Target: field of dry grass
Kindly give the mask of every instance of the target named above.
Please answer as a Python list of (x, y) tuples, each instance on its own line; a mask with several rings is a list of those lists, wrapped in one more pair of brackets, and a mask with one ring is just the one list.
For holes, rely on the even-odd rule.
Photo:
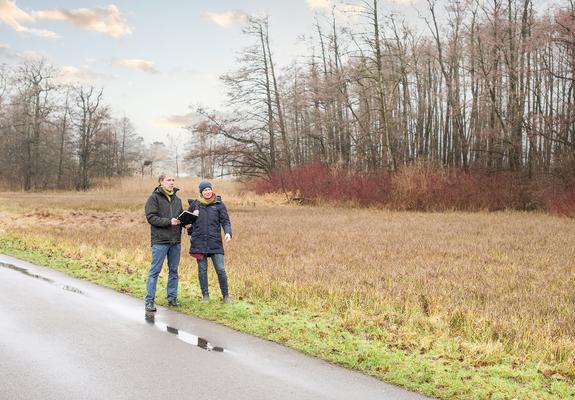
[[(226, 261), (233, 297), (244, 302), (279, 304), (286, 308), (340, 316), (341, 328), (372, 341), (383, 340), (400, 349), (434, 353), (447, 361), (456, 354), (470, 368), (496, 364), (506, 360), (518, 366), (529, 362), (543, 365), (540, 372), (547, 378), (553, 377), (572, 387), (575, 380), (575, 227), (573, 220), (535, 213), (436, 213), (390, 212), (385, 210), (290, 206), (281, 204), (281, 197), (262, 198), (242, 190), (239, 184), (220, 182), (214, 187), (228, 205), (235, 236), (226, 248)], [(145, 279), (149, 260), (149, 229), (143, 215), (143, 204), (155, 182), (131, 180), (115, 186), (84, 193), (0, 193), (0, 233), (41, 241), (72, 258), (90, 258)], [(196, 285), (195, 264), (184, 256), (181, 269), (182, 281)], [(180, 181), (182, 198), (195, 197), (196, 180)]]

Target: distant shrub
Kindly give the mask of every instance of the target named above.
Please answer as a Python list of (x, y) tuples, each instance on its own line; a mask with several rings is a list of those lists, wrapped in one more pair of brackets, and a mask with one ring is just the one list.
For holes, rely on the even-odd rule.
[(340, 203), (353, 203), (363, 206), (378, 204), (384, 204), (388, 202), (391, 186), (391, 181), (389, 175), (383, 174), (373, 174), (354, 172), (349, 172), (343, 169), (331, 168), (326, 164), (321, 162), (315, 162), (307, 165), (289, 170), (281, 170), (273, 172), (270, 177), (257, 179), (253, 185), (258, 194), (281, 191), (288, 193), (293, 197), (299, 197), (311, 200), (317, 200)]
[(522, 208), (522, 187), (520, 178), (510, 173), (490, 173), (483, 171), (442, 170), (425, 165), (404, 167), (400, 171), (393, 175), (392, 185), (393, 191), (391, 207), (396, 209), (437, 211), (452, 210), (485, 210), (518, 209)]
[(575, 218), (575, 180), (560, 189), (556, 189), (554, 190), (546, 196), (545, 201), (549, 211), (552, 213)]
[(450, 210), (487, 210), (491, 211), (507, 209), (523, 210), (546, 207), (553, 212), (568, 215), (575, 213), (575, 185), (566, 191), (556, 192), (543, 199), (539, 192), (530, 189), (529, 182), (519, 173), (478, 170), (465, 171), (458, 169), (446, 169), (423, 163), (404, 167), (394, 173), (381, 172), (375, 173), (355, 172), (344, 169), (329, 167), (326, 163), (315, 162), (307, 165), (289, 170), (279, 170), (272, 173), (269, 177), (257, 179), (253, 184), (257, 193), (282, 192), (294, 198), (316, 201), (342, 203), (351, 203), (361, 206), (379, 206), (399, 210), (441, 211)]

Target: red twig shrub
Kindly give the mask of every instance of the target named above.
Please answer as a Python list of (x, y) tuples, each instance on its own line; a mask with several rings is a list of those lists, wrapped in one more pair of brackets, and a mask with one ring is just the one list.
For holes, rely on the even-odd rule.
[(280, 192), (309, 200), (339, 203), (351, 203), (362, 206), (378, 206), (400, 210), (442, 211), (449, 210), (481, 210), (526, 209), (538, 204), (546, 204), (551, 211), (568, 215), (575, 212), (575, 185), (563, 192), (558, 192), (547, 198), (547, 203), (541, 202), (541, 197), (527, 190), (529, 186), (521, 175), (508, 172), (493, 172), (478, 170), (466, 171), (435, 168), (427, 164), (407, 166), (394, 173), (367, 173), (351, 172), (336, 168), (330, 168), (326, 163), (316, 162), (298, 168), (276, 171), (266, 178), (260, 178), (253, 183), (257, 193)]
[(274, 171), (270, 177), (257, 179), (254, 186), (257, 193), (278, 192), (282, 191), (291, 193), (295, 197), (301, 197), (306, 199), (340, 203), (355, 203), (362, 206), (387, 203), (390, 192), (390, 175), (382, 174), (350, 173), (342, 169), (330, 168), (326, 163), (316, 162), (302, 167), (286, 170)]
[(549, 211), (556, 214), (563, 215), (570, 217), (575, 218), (575, 180), (561, 189), (556, 189), (546, 196), (545, 201)]
[(405, 167), (393, 175), (393, 193), (391, 207), (396, 209), (437, 211), (452, 210), (499, 210), (508, 208), (515, 209), (522, 209), (522, 187), (520, 178), (510, 173), (489, 173), (481, 171), (466, 172), (461, 170), (450, 171), (432, 168), (426, 165)]

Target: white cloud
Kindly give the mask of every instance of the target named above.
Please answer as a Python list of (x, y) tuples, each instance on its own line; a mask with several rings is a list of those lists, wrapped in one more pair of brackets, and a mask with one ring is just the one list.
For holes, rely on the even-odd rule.
[(333, 4), (331, 0), (306, 0), (309, 8), (314, 9), (329, 9), (333, 6), (331, 5)]
[[(322, 11), (334, 9), (336, 14), (340, 17), (349, 18), (362, 12), (365, 11), (366, 7), (365, 3), (356, 4), (344, 1), (326, 0), (307, 0), (308, 7), (313, 10), (317, 10)], [(410, 0), (397, 0), (397, 1), (412, 1)], [(396, 0), (391, 0), (392, 1), (396, 1)]]
[(159, 72), (151, 61), (140, 59), (119, 59), (111, 61), (113, 65), (124, 67), (126, 68), (140, 70), (146, 72), (155, 74)]
[(416, 0), (387, 0), (388, 2), (399, 5), (412, 5), (418, 1)]
[(0, 59), (9, 58), (11, 58), (15, 56), (15, 52), (6, 44), (2, 43), (0, 43)]
[(209, 19), (214, 22), (218, 25), (222, 27), (228, 27), (234, 24), (243, 24), (248, 20), (249, 16), (248, 14), (242, 11), (238, 10), (229, 10), (222, 12), (209, 12), (206, 14)]
[(18, 32), (27, 33), (38, 36), (49, 38), (58, 38), (57, 34), (51, 31), (31, 28), (24, 25), (25, 24), (35, 22), (35, 18), (31, 15), (17, 6), (14, 0), (0, 0), (0, 21), (11, 27), (13, 29)]
[(7, 44), (0, 43), (0, 61), (10, 64), (28, 61), (37, 61), (45, 57), (40, 54), (33, 51), (17, 51), (13, 49)]
[(46, 65), (55, 66), (56, 74), (54, 77), (54, 82), (63, 84), (76, 83), (93, 82), (103, 77), (102, 75), (92, 71), (87, 68), (79, 68), (72, 66), (58, 66), (46, 60), (46, 57), (38, 53), (31, 51), (16, 51), (6, 44), (0, 42), (0, 62), (7, 62), (7, 64), (26, 62), (37, 62), (41, 60), (45, 61)]
[(109, 5), (104, 7), (97, 7), (90, 9), (85, 8), (73, 10), (58, 9), (54, 10), (46, 10), (36, 11), (31, 14), (36, 18), (43, 20), (52, 20), (65, 21), (84, 29), (99, 32), (116, 38), (120, 38), (125, 36), (131, 34), (131, 30), (127, 23), (126, 19), (120, 11), (115, 5)]
[(60, 72), (56, 78), (55, 81), (59, 83), (65, 84), (82, 83), (93, 82), (97, 80), (99, 76), (98, 74), (88, 69), (84, 68), (79, 68), (72, 66), (60, 66)]
[[(366, 9), (365, 5), (361, 4), (349, 4), (341, 3), (336, 6), (336, 11), (340, 14), (348, 14), (360, 13), (366, 11)], [(412, 0), (408, 0), (406, 1), (410, 1)]]
[(183, 128), (194, 125), (199, 122), (202, 118), (196, 112), (192, 112), (182, 115), (175, 115), (163, 116), (155, 121), (154, 120), (154, 125), (160, 128), (171, 129), (178, 129)]
[(115, 5), (110, 5), (103, 7), (97, 7), (90, 9), (85, 8), (73, 10), (60, 9), (48, 10), (40, 10), (29, 13), (25, 11), (17, 6), (15, 0), (0, 0), (0, 21), (18, 32), (29, 33), (38, 36), (50, 38), (55, 38), (60, 37), (55, 33), (48, 30), (37, 29), (31, 28), (26, 25), (42, 20), (54, 20), (67, 22), (84, 29), (94, 31), (118, 38), (131, 34), (131, 30), (127, 23), (126, 19), (120, 11)]
[(2, 21), (17, 31), (21, 30), (21, 22), (33, 22), (35, 19), (23, 10), (16, 6), (15, 2), (11, 0), (0, 0), (0, 17)]
[(20, 60), (27, 61), (36, 61), (47, 58), (45, 56), (39, 53), (34, 51), (26, 50), (27, 51), (18, 52), (17, 55)]

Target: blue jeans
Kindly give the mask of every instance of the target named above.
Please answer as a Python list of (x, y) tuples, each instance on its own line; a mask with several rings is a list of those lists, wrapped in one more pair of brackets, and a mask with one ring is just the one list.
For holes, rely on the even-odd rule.
[(148, 275), (146, 287), (147, 293), (145, 299), (145, 303), (154, 303), (156, 290), (157, 280), (162, 268), (164, 261), (167, 255), (169, 272), (167, 286), (167, 300), (169, 301), (177, 299), (178, 284), (178, 267), (180, 258), (181, 246), (178, 242), (178, 244), (156, 244), (152, 245), (152, 259)]
[(226, 272), (224, 266), (224, 254), (213, 254), (205, 257), (201, 260), (197, 260), (198, 268), (198, 276), (202, 295), (209, 295), (208, 282), (207, 269), (208, 261), (208, 257), (212, 259), (212, 262), (216, 271), (221, 292), (223, 297), (228, 295), (228, 285)]

